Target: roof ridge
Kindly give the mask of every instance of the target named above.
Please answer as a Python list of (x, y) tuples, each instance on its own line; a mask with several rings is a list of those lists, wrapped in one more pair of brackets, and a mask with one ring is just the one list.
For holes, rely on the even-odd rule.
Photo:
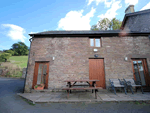
[(150, 12), (150, 9), (146, 9), (146, 10), (139, 11), (130, 13), (125, 14), (126, 16), (130, 16), (134, 15), (147, 13)]

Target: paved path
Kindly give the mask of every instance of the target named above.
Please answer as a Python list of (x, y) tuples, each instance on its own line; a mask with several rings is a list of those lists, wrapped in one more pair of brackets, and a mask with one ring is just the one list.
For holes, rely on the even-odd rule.
[[(34, 106), (30, 105), (19, 96), (15, 94), (18, 93), (22, 93), (23, 89), (24, 81), (23, 79), (10, 79), (0, 78), (0, 113), (78, 113), (99, 113), (97, 112), (106, 113), (132, 113), (139, 113), (143, 112), (148, 113), (150, 110), (150, 104), (137, 104), (129, 102), (118, 102), (120, 103), (113, 102), (95, 103), (83, 103), (85, 102), (79, 103), (38, 103), (35, 105)], [(84, 95), (80, 94), (80, 97)]]
[(86, 92), (85, 91), (81, 92), (73, 91), (72, 92), (69, 96), (69, 98), (67, 98), (67, 93), (65, 92), (47, 92), (41, 93), (37, 92), (35, 93), (31, 93), (17, 94), (29, 100), (30, 100), (34, 102), (104, 102), (111, 101), (115, 102), (126, 101), (150, 101), (150, 92), (146, 92), (143, 94), (140, 92), (139, 92), (132, 94), (130, 92), (126, 95), (123, 93), (121, 93), (117, 92), (117, 95), (114, 94), (110, 92), (104, 91), (99, 91), (97, 95), (97, 99), (95, 99), (95, 94), (90, 91)]

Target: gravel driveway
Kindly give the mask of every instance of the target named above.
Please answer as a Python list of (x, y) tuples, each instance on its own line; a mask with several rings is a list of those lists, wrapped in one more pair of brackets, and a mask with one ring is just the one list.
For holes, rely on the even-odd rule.
[(4, 78), (0, 78), (0, 113), (57, 113), (67, 113), (65, 112), (72, 113), (80, 112), (85, 113), (99, 113), (97, 112), (105, 113), (103, 112), (110, 113), (133, 113), (146, 113), (150, 112), (150, 104), (138, 104), (126, 102), (116, 103), (109, 103), (111, 102), (103, 103), (42, 103), (34, 105), (34, 106), (29, 104), (20, 97), (21, 96), (16, 95), (16, 93), (20, 93), (23, 91), (24, 79), (16, 79)]

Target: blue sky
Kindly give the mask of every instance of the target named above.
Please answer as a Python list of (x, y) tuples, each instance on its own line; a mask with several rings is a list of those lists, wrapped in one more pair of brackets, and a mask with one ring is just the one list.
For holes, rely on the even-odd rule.
[(103, 18), (107, 18), (111, 19), (115, 17), (120, 20), (122, 21), (125, 13), (124, 12), (128, 5), (135, 5), (135, 11), (145, 10), (146, 9), (150, 9), (150, 1), (148, 0), (53, 0), (55, 1), (49, 0), (2, 0), (0, 6), (0, 50), (6, 49), (10, 49), (13, 43), (20, 41), (24, 42), (27, 46), (30, 46), (29, 37), (28, 33), (41, 32), (51, 30), (90, 30), (90, 27), (94, 24), (96, 24), (99, 20)]

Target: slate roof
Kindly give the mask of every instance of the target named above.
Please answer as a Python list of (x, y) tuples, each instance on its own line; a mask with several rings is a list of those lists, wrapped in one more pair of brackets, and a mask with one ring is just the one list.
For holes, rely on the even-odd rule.
[[(145, 10), (136, 12), (130, 13), (125, 14), (121, 27), (122, 30), (124, 26), (128, 17), (132, 16), (139, 15), (147, 13), (150, 13), (150, 9)], [(145, 19), (141, 20), (143, 21), (147, 19), (146, 17)]]
[(111, 33), (118, 33), (122, 30), (109, 30), (103, 31), (105, 30), (101, 31), (99, 29), (99, 31), (85, 30), (72, 30), (68, 31), (70, 30), (65, 31), (59, 30), (61, 31), (49, 31), (41, 32), (37, 33), (29, 34), (30, 36), (35, 35), (42, 35), (55, 34), (98, 34)]
[[(37, 36), (35, 37), (42, 36), (55, 36), (53, 37), (57, 36), (61, 36), (59, 37), (66, 36), (71, 36), (69, 37), (76, 36), (117, 36), (124, 30), (108, 30), (104, 31), (104, 30), (102, 31), (98, 30), (100, 31), (85, 30), (80, 30), (76, 31), (73, 30), (69, 31), (48, 31), (36, 33), (28, 34), (31, 36)], [(146, 35), (150, 34), (150, 32), (140, 32), (134, 31), (130, 31), (126, 33), (129, 33), (127, 34), (134, 35), (140, 35), (138, 34)]]

